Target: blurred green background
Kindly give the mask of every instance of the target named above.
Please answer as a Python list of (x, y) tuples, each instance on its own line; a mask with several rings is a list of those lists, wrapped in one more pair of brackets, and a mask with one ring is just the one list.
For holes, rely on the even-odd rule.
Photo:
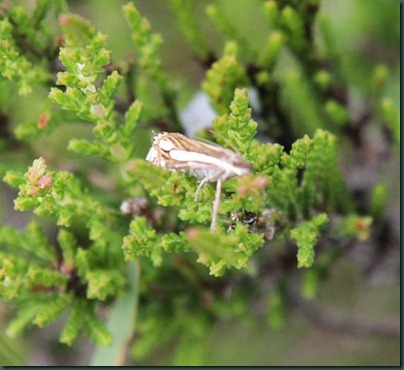
[[(315, 306), (328, 315), (323, 326), (309, 309), (302, 308), (287, 312), (286, 326), (276, 330), (270, 330), (263, 320), (245, 325), (235, 322), (216, 323), (213, 336), (207, 346), (207, 354), (204, 365), (319, 366), (399, 366), (400, 359), (399, 317), (400, 313), (399, 246), (370, 274), (365, 274), (360, 265), (368, 256), (368, 245), (364, 242), (335, 266), (329, 278), (321, 287)], [(321, 9), (331, 21), (337, 48), (342, 56), (343, 65), (354, 91), (366, 90), (371, 72), (378, 63), (387, 64), (390, 75), (385, 94), (400, 106), (400, 65), (399, 61), (400, 21), (400, 2), (392, 0), (327, 0), (322, 2)], [(0, 365), (87, 365), (95, 348), (83, 340), (72, 349), (58, 343), (59, 324), (55, 324), (45, 329), (34, 329), (18, 340), (11, 340), (1, 335)], [(195, 60), (187, 44), (178, 30), (176, 21), (166, 0), (136, 0), (135, 4), (139, 11), (148, 18), (155, 32), (161, 33), (164, 39), (161, 55), (166, 69), (171, 76), (180, 81), (189, 92), (198, 91), (205, 72)], [(108, 36), (108, 46), (112, 53), (113, 62), (117, 63), (134, 50), (121, 9), (127, 0), (73, 0), (69, 2), (71, 10), (89, 19), (103, 33)], [(241, 30), (248, 42), (258, 48), (264, 41), (268, 29), (260, 12), (261, 0), (224, 0), (215, 1)], [(70, 153), (63, 154), (70, 134), (62, 128), (32, 144), (35, 156), (44, 155), (51, 159), (64, 158), (61, 167), (67, 168), (77, 157)], [(399, 157), (397, 152), (378, 176), (389, 188), (388, 212), (398, 236), (400, 227), (399, 204)], [(0, 188), (0, 221), (5, 224), (24, 225), (29, 216), (13, 213), (12, 202), (16, 194), (1, 183)], [(197, 18), (213, 49), (221, 56), (224, 43), (205, 15), (204, 8), (214, 1), (200, 0), (194, 2)], [(22, 108), (14, 111), (13, 124), (29, 120), (43, 97), (35, 94), (20, 102)], [(336, 317), (349, 328), (356, 320), (371, 325), (377, 323), (392, 330), (367, 333), (363, 327), (354, 334), (340, 326), (332, 327), (332, 321)], [(136, 365), (168, 365), (173, 348), (162, 348), (154, 356)], [(11, 310), (0, 302), (0, 327), (4, 327)], [(341, 163), (349, 162), (350, 151), (342, 151)], [(25, 7), (30, 7), (30, 1), (17, 1)], [(90, 129), (83, 127), (83, 136)], [(259, 312), (260, 307), (251, 307)]]

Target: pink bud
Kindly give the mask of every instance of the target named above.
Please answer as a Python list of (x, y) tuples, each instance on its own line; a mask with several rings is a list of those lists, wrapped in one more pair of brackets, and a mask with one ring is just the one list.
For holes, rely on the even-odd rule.
[(47, 126), (49, 122), (49, 118), (46, 112), (41, 112), (39, 117), (37, 125), (39, 129), (41, 129)]
[(51, 185), (53, 180), (52, 177), (46, 176), (44, 176), (39, 179), (37, 184), (40, 189), (44, 189), (46, 187)]

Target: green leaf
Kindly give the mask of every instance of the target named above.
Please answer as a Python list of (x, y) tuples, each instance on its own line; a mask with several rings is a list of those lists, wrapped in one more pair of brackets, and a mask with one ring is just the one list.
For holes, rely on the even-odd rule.
[(349, 214), (341, 221), (338, 227), (338, 234), (343, 237), (353, 237), (359, 240), (359, 241), (363, 241), (369, 238), (371, 231), (370, 227), (373, 221), (370, 216), (365, 216), (353, 214)]
[(214, 276), (221, 276), (229, 268), (234, 268), (239, 269), (247, 267), (249, 257), (258, 249), (264, 245), (263, 234), (248, 233), (247, 226), (238, 223), (233, 233), (225, 234), (221, 233), (219, 229), (216, 233), (211, 233), (208, 229), (192, 228), (187, 230), (187, 240), (191, 247), (198, 252), (198, 262), (209, 267), (210, 274)]
[(372, 190), (371, 198), (370, 211), (371, 214), (374, 220), (381, 220), (385, 211), (386, 204), (388, 197), (388, 187), (382, 184), (376, 184)]
[(295, 240), (298, 248), (298, 252), (297, 256), (299, 268), (304, 267), (311, 267), (314, 262), (315, 253), (314, 251), (314, 247), (316, 244), (318, 239), (319, 229), (325, 226), (328, 221), (328, 218), (326, 214), (321, 214), (308, 221), (302, 222), (295, 228), (290, 231), (290, 237)]
[(170, 3), (172, 8), (176, 15), (182, 35), (185, 37), (189, 45), (192, 49), (195, 54), (203, 60), (207, 60), (209, 57), (209, 53), (208, 42), (204, 36), (194, 17), (194, 13), (195, 9), (193, 6), (196, 4), (189, 0), (172, 0)]
[(125, 115), (125, 119), (124, 134), (128, 136), (132, 134), (137, 126), (138, 120), (141, 112), (142, 104), (139, 100), (135, 100), (131, 105)]
[(334, 100), (328, 100), (325, 104), (324, 108), (326, 113), (329, 117), (336, 125), (341, 126), (348, 124), (350, 117), (347, 108), (341, 104)]
[(105, 325), (95, 313), (91, 310), (86, 310), (88, 311), (84, 313), (85, 317), (84, 324), (84, 329), (87, 334), (92, 342), (99, 346), (107, 346), (111, 345), (112, 339), (112, 335), (108, 330)]
[(316, 98), (316, 94), (305, 75), (298, 66), (294, 66), (284, 71), (281, 78), (283, 86), (281, 93), (282, 104), (288, 116), (291, 120), (295, 134), (299, 137), (307, 134), (311, 135), (314, 134), (315, 130), (324, 127), (324, 121), (321, 115), (322, 110), (318, 100)]
[(285, 6), (282, 10), (280, 16), (280, 21), (284, 29), (288, 36), (288, 41), (297, 52), (301, 53), (305, 51), (308, 47), (305, 37), (304, 22), (300, 14), (297, 13), (293, 8), (289, 6)]
[(6, 332), (9, 337), (15, 338), (19, 335), (31, 325), (40, 307), (36, 305), (31, 305), (31, 306), (23, 308), (19, 310), (16, 317), (10, 321), (7, 327)]
[(78, 15), (70, 13), (66, 13), (59, 19), (59, 25), (62, 31), (66, 46), (70, 47), (86, 47), (90, 43), (93, 38), (95, 34), (95, 27), (87, 20), (83, 18)]
[(24, 173), (18, 173), (20, 172), (9, 170), (11, 171), (7, 171), (6, 175), (3, 177), (3, 181), (13, 187), (16, 188), (23, 184), (25, 181), (23, 174)]
[(106, 144), (96, 141), (92, 141), (81, 139), (71, 139), (68, 145), (68, 149), (73, 151), (79, 153), (86, 155), (94, 155), (98, 154), (101, 158), (110, 158), (111, 156), (110, 151)]
[(245, 83), (246, 81), (246, 75), (244, 70), (237, 60), (237, 44), (233, 42), (226, 43), (223, 57), (216, 62), (212, 64), (211, 69), (207, 72), (205, 81), (202, 84), (203, 89), (208, 95), (214, 108), (220, 115), (228, 112), (230, 103), (233, 98), (235, 88)]
[[(14, 38), (14, 29), (7, 17), (0, 21), (0, 33), (2, 36), (0, 40), (0, 48), (2, 51), (0, 54), (0, 75), (8, 80), (17, 82), (19, 95), (27, 95), (31, 93), (34, 85), (46, 83), (50, 78), (49, 71), (45, 68), (37, 64), (33, 64), (26, 56), (22, 54), (16, 45)], [(20, 8), (15, 8), (14, 17), (17, 23), (17, 27), (21, 26), (21, 31), (24, 32), (23, 28), (28, 28), (30, 27), (28, 19), (24, 9)]]
[(103, 301), (110, 297), (118, 294), (124, 288), (125, 284), (125, 279), (122, 275), (120, 271), (103, 270), (99, 269), (94, 269), (85, 273), (85, 279), (88, 285), (87, 290), (87, 297), (90, 299), (97, 299)]
[(59, 337), (61, 343), (64, 343), (70, 346), (75, 342), (79, 333), (82, 329), (83, 324), (85, 320), (84, 310), (86, 309), (86, 303), (81, 300), (75, 300), (73, 302), (71, 311), (68, 318), (65, 326), (61, 333), (60, 338)]
[(158, 55), (162, 41), (161, 35), (152, 33), (152, 30), (150, 24), (146, 18), (142, 17), (132, 2), (130, 2), (123, 6), (123, 12), (131, 31), (132, 40), (133, 40), (140, 53), (140, 65), (151, 77), (159, 86), (163, 95), (170, 94), (173, 92), (169, 85), (168, 80), (163, 70), (161, 61)]
[(138, 217), (131, 222), (130, 227), (131, 234), (125, 237), (124, 236), (123, 244), (122, 248), (126, 259), (130, 260), (140, 256), (147, 256), (152, 258), (155, 265), (159, 265), (161, 262), (161, 252), (155, 248), (156, 234), (155, 230), (151, 228), (147, 225), (147, 220), (143, 217)]
[(268, 299), (268, 311), (266, 320), (268, 325), (271, 329), (278, 329), (284, 326), (285, 322), (285, 304), (283, 295), (284, 293), (279, 290), (275, 290), (269, 294)]
[(59, 272), (46, 269), (39, 268), (38, 266), (31, 266), (28, 271), (27, 277), (32, 284), (38, 285), (42, 285), (46, 287), (57, 286), (64, 286), (67, 282), (67, 277)]
[(43, 327), (48, 325), (57, 319), (62, 313), (70, 304), (72, 301), (72, 297), (66, 294), (58, 298), (46, 303), (38, 312), (34, 319), (33, 323), (39, 326), (39, 327)]
[(258, 60), (258, 64), (262, 67), (266, 69), (270, 70), (274, 67), (282, 47), (284, 43), (284, 38), (281, 32), (272, 32), (268, 38), (260, 53)]
[(274, 28), (278, 26), (280, 18), (279, 17), (279, 11), (278, 6), (276, 2), (272, 0), (268, 1), (265, 1), (262, 6), (263, 12), (270, 26)]
[(64, 229), (60, 229), (58, 236), (59, 245), (62, 251), (63, 257), (63, 263), (65, 267), (69, 270), (75, 268), (75, 252), (77, 248), (77, 245), (73, 234)]
[(397, 143), (400, 143), (400, 115), (398, 109), (394, 105), (392, 99), (388, 98), (384, 98), (381, 102), (381, 107), (383, 119), (386, 123), (386, 125), (392, 133), (394, 138)]
[(221, 11), (219, 7), (215, 4), (211, 4), (206, 7), (206, 13), (209, 18), (220, 33), (222, 33), (226, 40), (230, 40), (235, 42), (240, 50), (240, 55), (244, 56), (248, 56), (252, 54), (252, 52), (250, 49), (248, 41), (244, 37), (244, 35), (240, 34), (237, 27), (234, 25), (224, 12)]

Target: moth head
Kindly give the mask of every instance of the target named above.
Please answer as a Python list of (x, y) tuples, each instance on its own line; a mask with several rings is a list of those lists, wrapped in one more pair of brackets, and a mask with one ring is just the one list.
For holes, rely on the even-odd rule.
[(155, 134), (152, 138), (152, 145), (146, 157), (146, 160), (156, 165), (164, 166), (164, 161), (162, 158), (162, 153), (170, 150), (174, 147), (173, 143), (169, 139), (169, 133), (165, 132)]
[(166, 152), (168, 152), (173, 149), (175, 148), (175, 144), (170, 138), (170, 134), (166, 132), (162, 132), (154, 136), (152, 142), (153, 147), (154, 147), (158, 150), (162, 150)]
[(151, 142), (152, 140), (152, 145), (155, 146), (158, 142), (160, 140), (161, 136), (165, 134), (165, 132), (161, 133), (156, 133), (153, 131), (152, 130), (153, 135), (152, 138)]

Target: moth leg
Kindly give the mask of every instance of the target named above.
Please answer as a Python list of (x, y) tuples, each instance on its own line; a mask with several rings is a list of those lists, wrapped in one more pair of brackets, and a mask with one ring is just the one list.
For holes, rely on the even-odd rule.
[(217, 181), (216, 188), (215, 199), (213, 205), (212, 217), (210, 230), (213, 232), (215, 231), (216, 225), (217, 216), (220, 202), (221, 192), (221, 183), (222, 183), (221, 179), (218, 179)]
[(198, 200), (198, 196), (201, 189), (208, 181), (208, 178), (204, 178), (199, 184), (196, 191), (194, 199), (195, 202), (199, 201)]

